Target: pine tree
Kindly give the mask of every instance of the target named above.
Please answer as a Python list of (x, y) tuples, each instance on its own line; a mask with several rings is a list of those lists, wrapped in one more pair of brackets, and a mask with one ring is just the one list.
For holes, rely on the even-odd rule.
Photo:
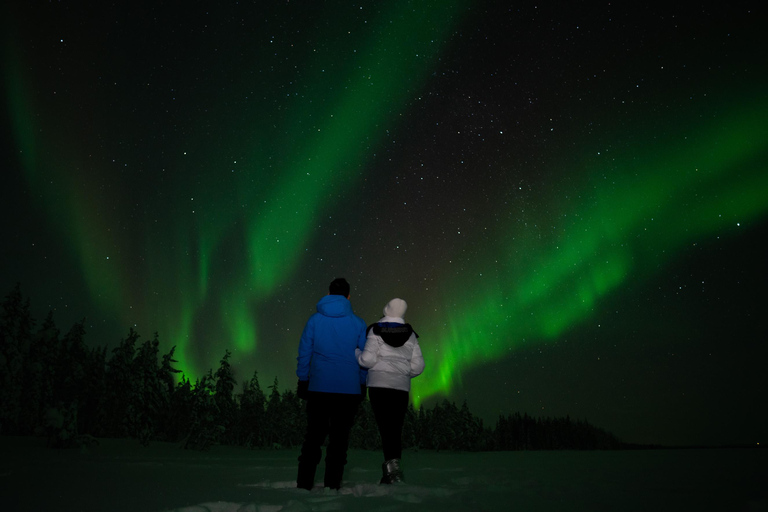
[(231, 366), (228, 361), (231, 354), (227, 349), (224, 356), (220, 362), (220, 366), (215, 375), (215, 399), (218, 414), (217, 423), (224, 428), (223, 440), (231, 443), (235, 443), (234, 429), (236, 422), (236, 405), (234, 400), (233, 393), (236, 382)]
[(459, 410), (457, 419), (458, 423), (458, 437), (455, 448), (460, 450), (475, 451), (480, 449), (482, 434), (482, 421), (472, 415), (465, 399), (460, 410)]
[(106, 402), (106, 347), (96, 348), (88, 350), (84, 367), (85, 375), (79, 400), (78, 429), (80, 433), (95, 436), (100, 436), (104, 434), (102, 423), (104, 419), (103, 413)]
[(163, 355), (162, 362), (159, 372), (159, 377), (164, 386), (168, 396), (171, 396), (176, 386), (175, 381), (174, 374), (181, 373), (181, 371), (173, 367), (173, 363), (178, 363), (178, 361), (173, 358), (176, 347), (175, 344), (167, 354)]
[(416, 428), (417, 415), (412, 403), (409, 403), (405, 415), (402, 433), (402, 445), (404, 449), (413, 448), (417, 446), (416, 438), (417, 426)]
[(87, 353), (84, 338), (86, 333), (84, 318), (69, 330), (62, 341), (58, 358), (59, 364), (57, 375), (59, 379), (57, 402), (65, 404), (78, 403), (80, 398), (85, 380), (85, 365)]
[(264, 424), (265, 418), (265, 397), (263, 392), (260, 387), (258, 379), (258, 374), (255, 370), (253, 376), (250, 381), (243, 382), (243, 392), (240, 396), (239, 435), (239, 444), (243, 445), (249, 448), (261, 447), (265, 445), (265, 437), (266, 425)]
[(22, 380), (26, 356), (29, 351), (34, 323), (30, 313), (29, 300), (23, 301), (20, 284), (17, 284), (0, 306), (0, 434), (19, 434), (22, 405), (21, 401), (22, 387)]
[(306, 415), (301, 401), (292, 390), (286, 390), (280, 398), (280, 403), (276, 423), (278, 427), (277, 443), (284, 448), (288, 448), (301, 445), (303, 441), (306, 428)]
[(87, 350), (84, 342), (85, 330), (84, 319), (72, 326), (60, 344), (54, 372), (58, 383), (54, 393), (54, 405), (46, 413), (49, 440), (54, 446), (62, 448), (70, 447), (75, 445), (79, 432), (79, 410), (83, 403), (83, 399), (86, 376), (86, 362)]
[(175, 442), (184, 439), (189, 435), (193, 421), (193, 417), (195, 398), (192, 383), (183, 375), (181, 380), (176, 386), (171, 396), (163, 432), (163, 436), (166, 440)]
[(436, 404), (433, 410), (429, 423), (431, 431), (431, 449), (440, 450), (451, 449), (455, 444), (457, 437), (457, 432), (459, 423), (458, 410), (454, 404), (445, 399), (440, 404)]
[(268, 387), (272, 390), (266, 405), (265, 420), (265, 446), (272, 448), (280, 448), (280, 409), (280, 403), (281, 399), (278, 387), (279, 386), (277, 377), (275, 377), (273, 385)]
[(43, 435), (45, 413), (47, 409), (53, 406), (55, 381), (54, 376), (54, 364), (57, 359), (59, 342), (59, 332), (54, 323), (52, 312), (49, 312), (42, 326), (34, 336), (23, 371), (21, 403), (25, 404), (21, 412), (22, 416), (20, 432), (26, 434)]
[(177, 346), (173, 346), (167, 354), (163, 355), (161, 365), (158, 371), (158, 379), (160, 384), (161, 406), (158, 416), (157, 435), (158, 439), (175, 441), (179, 439), (174, 423), (179, 418), (174, 418), (173, 401), (175, 397), (176, 387), (174, 375), (182, 372), (172, 366), (179, 361), (172, 359)]
[(159, 352), (159, 335), (155, 333), (154, 338), (143, 343), (131, 363), (132, 389), (130, 400), (129, 416), (127, 419), (128, 429), (131, 436), (137, 438), (145, 447), (156, 435), (156, 430), (160, 421), (160, 417), (165, 406), (165, 383), (161, 380), (157, 357)]
[(379, 431), (369, 400), (364, 400), (359, 406), (350, 436), (350, 446), (358, 449), (375, 450), (380, 450), (382, 446)]
[(417, 414), (416, 423), (415, 433), (416, 439), (416, 444), (418, 448), (426, 449), (428, 447), (427, 436), (428, 429), (427, 420), (427, 415), (423, 405), (421, 405)]
[(218, 410), (215, 399), (215, 379), (210, 369), (206, 375), (196, 383), (193, 392), (192, 421), (188, 435), (184, 442), (184, 448), (202, 450), (207, 450), (214, 444), (220, 441), (224, 427), (217, 423), (218, 416)]
[(128, 419), (134, 414), (132, 400), (134, 389), (132, 374), (134, 368), (133, 362), (136, 351), (135, 347), (140, 335), (130, 327), (128, 336), (116, 347), (112, 351), (112, 355), (107, 364), (107, 396), (105, 420), (105, 427), (106, 435), (114, 437), (128, 437), (130, 433), (130, 427)]

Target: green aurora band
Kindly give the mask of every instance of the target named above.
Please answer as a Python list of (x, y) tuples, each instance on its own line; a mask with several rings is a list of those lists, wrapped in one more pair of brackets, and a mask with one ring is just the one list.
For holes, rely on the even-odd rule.
[[(6, 31), (4, 76), (15, 137), (27, 182), (59, 233), (66, 239), (95, 302), (108, 314), (127, 324), (142, 317), (176, 347), (182, 372), (193, 377), (218, 364), (221, 353), (212, 351), (205, 362), (192, 354), (207, 322), (223, 327), (229, 340), (211, 340), (245, 353), (255, 350), (259, 334), (256, 312), (300, 266), (319, 218), (364, 178), (363, 167), (387, 127), (397, 127), (398, 118), (426, 81), (443, 42), (461, 12), (459, 3), (441, 8), (439, 15), (426, 8), (413, 12), (407, 3), (389, 2), (373, 22), (377, 28), (360, 45), (355, 62), (347, 60), (350, 43), (342, 37), (319, 56), (309, 55), (302, 93), (292, 97), (293, 107), (269, 112), (275, 119), (233, 119), (225, 113), (215, 118), (210, 132), (235, 123), (237, 137), (198, 158), (193, 151), (209, 142), (202, 135), (191, 145), (189, 157), (173, 156), (166, 166), (176, 194), (166, 204), (145, 199), (146, 221), (137, 228), (121, 227), (122, 220), (135, 212), (104, 194), (94, 176), (110, 172), (106, 165), (77, 152), (89, 128), (63, 125), (59, 119), (81, 119), (77, 107), (51, 106), (50, 100), (36, 97), (11, 29)], [(635, 150), (616, 150), (609, 159), (588, 157), (569, 174), (588, 180), (564, 206), (561, 196), (541, 201), (560, 213), (553, 224), (551, 212), (528, 223), (539, 226), (554, 224), (551, 230), (521, 233), (516, 225), (497, 235), (498, 242), (469, 273), (485, 275), (474, 298), (450, 305), (451, 319), (429, 318), (419, 330), (429, 334), (424, 354), (430, 370), (414, 381), (413, 400), (417, 405), (430, 397), (450, 394), (461, 382), (461, 373), (505, 356), (524, 344), (553, 340), (593, 317), (595, 305), (630, 281), (652, 273), (691, 243), (737, 233), (768, 213), (768, 174), (764, 165), (768, 143), (768, 108), (760, 92), (730, 110), (730, 117), (712, 120), (687, 134), (662, 141), (648, 134)], [(247, 75), (239, 82), (237, 95), (258, 88)], [(466, 288), (459, 278), (447, 286), (457, 292)], [(169, 152), (179, 155), (187, 149), (177, 142)], [(166, 241), (162, 249), (154, 248), (158, 240)], [(334, 67), (334, 78), (324, 72)], [(343, 20), (332, 24), (341, 30)]]
[[(459, 2), (448, 5), (438, 18), (428, 9), (412, 10), (407, 3), (394, 2), (377, 16), (377, 37), (363, 43), (362, 60), (349, 70), (347, 76), (336, 81), (337, 94), (322, 98), (323, 107), (317, 107), (310, 101), (294, 107), (300, 113), (286, 123), (285, 133), (296, 135), (282, 142), (281, 152), (290, 156), (282, 161), (277, 176), (269, 187), (254, 186), (253, 175), (259, 175), (270, 166), (263, 140), (273, 140), (275, 136), (253, 127), (252, 143), (255, 147), (248, 159), (250, 168), (240, 174), (243, 180), (235, 188), (242, 203), (262, 205), (243, 218), (237, 212), (230, 218), (218, 214), (214, 221), (201, 225), (196, 233), (195, 247), (188, 249), (198, 255), (198, 267), (181, 273), (185, 275), (197, 275), (197, 279), (186, 279), (177, 286), (197, 285), (197, 289), (182, 294), (181, 320), (167, 326), (183, 357), (186, 340), (192, 339), (193, 323), (206, 301), (211, 263), (215, 252), (232, 243), (229, 231), (241, 221), (245, 243), (240, 252), (247, 255), (245, 268), (239, 268), (225, 298), (218, 298), (219, 314), (237, 351), (247, 352), (255, 350), (258, 330), (254, 313), (259, 303), (267, 300), (300, 263), (318, 217), (356, 185), (361, 177), (360, 167), (370, 155), (370, 141), (382, 137), (382, 126), (395, 125), (398, 114), (422, 86), (440, 50), (435, 41), (441, 41), (452, 26)], [(321, 75), (334, 64), (332, 59), (314, 65), (314, 75), (304, 80), (318, 90), (324, 79)], [(350, 53), (343, 40), (338, 50), (325, 53)], [(183, 371), (195, 375), (200, 374), (187, 364)], [(301, 126), (308, 119), (313, 119), (311, 130)], [(226, 203), (224, 199), (212, 202), (217, 205)], [(219, 353), (211, 362), (217, 364)]]
[[(597, 178), (573, 194), (581, 203), (559, 215), (560, 222), (545, 235), (517, 236), (496, 259), (501, 270), (495, 283), (482, 288), (479, 301), (445, 307), (454, 312), (438, 340), (429, 341), (436, 349), (425, 351), (427, 366), (434, 369), (413, 382), (413, 398), (416, 405), (432, 396), (450, 394), (466, 370), (500, 358), (530, 342), (553, 340), (593, 317), (595, 303), (616, 292), (631, 279), (647, 276), (669, 261), (684, 247), (720, 235), (736, 234), (768, 213), (768, 105), (762, 95), (730, 111), (730, 115), (684, 136), (670, 137), (666, 144), (649, 135), (649, 147), (641, 147), (643, 158), (630, 151), (615, 155), (608, 164), (593, 162), (580, 174)], [(467, 290), (459, 282), (456, 290)], [(479, 267), (474, 275), (483, 275)]]
[[(298, 266), (318, 218), (363, 177), (360, 168), (388, 127), (395, 127), (402, 112), (422, 87), (458, 15), (461, 2), (446, 3), (437, 14), (426, 3), (388, 2), (374, 17), (353, 59), (349, 38), (329, 39), (323, 52), (306, 56), (306, 84), (293, 101), (295, 106), (255, 119), (240, 120), (238, 141), (218, 152), (228, 155), (246, 155), (228, 162), (220, 155), (190, 162), (186, 157), (172, 165), (169, 179), (177, 181), (171, 209), (152, 203), (144, 209), (163, 209), (167, 215), (154, 223), (148, 218), (142, 231), (129, 234), (146, 250), (131, 249), (116, 233), (121, 218), (135, 215), (108, 203), (89, 177), (93, 162), (84, 162), (65, 148), (78, 148), (79, 126), (42, 131), (43, 120), (69, 117), (50, 113), (41, 120), (29, 114), (51, 108), (27, 92), (33, 79), (23, 77), (19, 51), (9, 29), (6, 39), (6, 80), (14, 132), (27, 180), (72, 248), (91, 294), (106, 314), (116, 314), (129, 324), (133, 318), (151, 318), (165, 338), (175, 344), (180, 369), (190, 377), (202, 374), (190, 351), (194, 338), (200, 339), (213, 309), (236, 350), (246, 353), (255, 350), (259, 333), (254, 312)], [(248, 262), (212, 278), (214, 262), (221, 264), (222, 254), (233, 253)], [(327, 32), (347, 35), (348, 23), (340, 13), (329, 13)], [(138, 261), (146, 275), (129, 275), (127, 260)], [(260, 86), (243, 77), (239, 86), (243, 96)], [(218, 364), (220, 353), (211, 353), (203, 368)], [(215, 121), (228, 129), (234, 121), (225, 115)], [(240, 168), (233, 178), (221, 178), (235, 163)], [(279, 128), (269, 130), (270, 117), (279, 118)], [(121, 248), (122, 266), (112, 257), (117, 247)], [(161, 251), (153, 248), (159, 239), (167, 243)], [(203, 138), (194, 148), (211, 143)], [(271, 53), (263, 50), (262, 55), (266, 63)], [(220, 105), (226, 105), (229, 98), (220, 98)]]

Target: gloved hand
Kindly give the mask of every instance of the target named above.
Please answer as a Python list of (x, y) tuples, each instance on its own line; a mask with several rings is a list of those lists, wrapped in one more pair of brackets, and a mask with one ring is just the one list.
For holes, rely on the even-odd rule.
[(309, 382), (308, 380), (305, 381), (299, 380), (297, 384), (297, 397), (302, 400), (307, 400), (309, 396), (309, 392), (308, 388)]

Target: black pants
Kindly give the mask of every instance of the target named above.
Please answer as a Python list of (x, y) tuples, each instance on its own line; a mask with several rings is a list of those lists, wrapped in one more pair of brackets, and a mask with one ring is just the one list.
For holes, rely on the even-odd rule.
[(311, 392), (307, 401), (307, 429), (299, 460), (299, 470), (297, 480), (297, 487), (311, 489), (314, 483), (315, 470), (322, 457), (322, 446), (327, 436), (330, 440), (326, 450), (326, 464), (324, 480), (324, 486), (336, 489), (340, 488), (348, 449), (350, 433), (360, 401), (360, 395)]
[(405, 391), (386, 388), (378, 388), (372, 387), (368, 389), (371, 405), (381, 436), (385, 461), (402, 458), (402, 431), (404, 420), (408, 405), (409, 393)]

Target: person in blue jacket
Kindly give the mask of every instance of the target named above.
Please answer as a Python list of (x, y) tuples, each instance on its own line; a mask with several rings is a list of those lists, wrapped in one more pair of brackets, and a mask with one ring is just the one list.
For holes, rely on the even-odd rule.
[(337, 278), (329, 285), (329, 294), (317, 302), (317, 312), (310, 317), (302, 333), (297, 356), (298, 397), (307, 400), (307, 429), (299, 460), (297, 487), (309, 490), (314, 486), (316, 469), (322, 457), (322, 446), (328, 436), (329, 442), (326, 451), (324, 486), (333, 489), (340, 489), (347, 453), (350, 433), (358, 407), (364, 396), (367, 371), (359, 366), (356, 356), (356, 349), (364, 350), (366, 341), (366, 323), (353, 313), (350, 301), (350, 285), (344, 278)]

